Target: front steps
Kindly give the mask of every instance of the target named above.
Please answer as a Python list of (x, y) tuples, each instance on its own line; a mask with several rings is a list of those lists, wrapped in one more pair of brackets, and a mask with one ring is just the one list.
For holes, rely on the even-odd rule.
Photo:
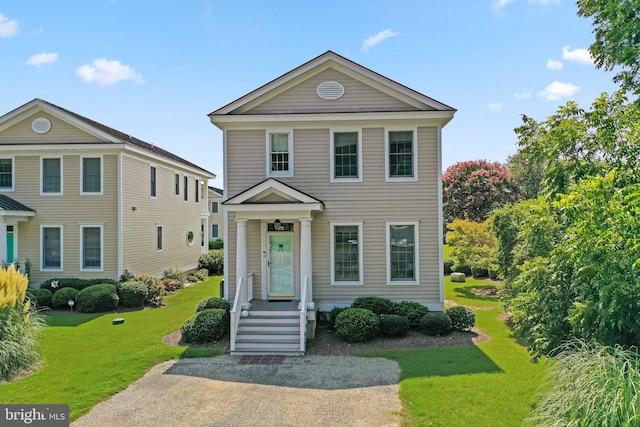
[(235, 350), (231, 351), (231, 355), (244, 355), (267, 354), (295, 356), (299, 356), (304, 354), (300, 349), (300, 321), (299, 312), (291, 310), (283, 311), (271, 311), (251, 310), (248, 317), (240, 317), (235, 342)]

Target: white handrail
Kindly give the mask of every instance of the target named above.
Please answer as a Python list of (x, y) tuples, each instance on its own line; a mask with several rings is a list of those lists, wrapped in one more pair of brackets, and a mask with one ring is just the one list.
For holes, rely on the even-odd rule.
[(240, 317), (242, 309), (241, 305), (242, 303), (240, 299), (242, 292), (242, 286), (244, 277), (238, 278), (236, 289), (233, 306), (230, 312), (230, 350), (233, 351), (235, 350), (235, 340)]
[(305, 275), (303, 285), (301, 291), (301, 296), (299, 305), (300, 327), (300, 351), (304, 353), (306, 348), (306, 333), (307, 299), (308, 277)]

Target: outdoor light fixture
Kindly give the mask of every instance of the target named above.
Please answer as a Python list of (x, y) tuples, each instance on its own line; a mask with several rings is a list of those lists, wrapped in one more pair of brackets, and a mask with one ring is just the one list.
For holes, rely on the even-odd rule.
[(73, 311), (73, 307), (75, 303), (73, 299), (69, 299), (68, 301), (68, 305), (69, 305), (71, 311)]
[(275, 219), (274, 224), (277, 225), (281, 224), (281, 221), (279, 219)]

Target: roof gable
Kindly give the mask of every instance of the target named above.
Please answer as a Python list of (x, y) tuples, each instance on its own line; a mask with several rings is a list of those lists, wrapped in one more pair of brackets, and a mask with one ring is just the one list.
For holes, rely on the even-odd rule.
[(277, 180), (270, 178), (240, 193), (224, 202), (225, 205), (258, 204), (277, 204), (279, 203), (290, 204), (294, 203), (299, 204), (322, 204), (321, 201), (300, 191)]

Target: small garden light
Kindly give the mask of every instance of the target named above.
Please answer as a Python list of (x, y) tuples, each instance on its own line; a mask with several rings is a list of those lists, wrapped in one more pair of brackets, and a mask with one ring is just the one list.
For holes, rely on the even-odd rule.
[(70, 310), (73, 311), (73, 307), (75, 303), (73, 299), (69, 299), (68, 302), (69, 307), (70, 305)]

